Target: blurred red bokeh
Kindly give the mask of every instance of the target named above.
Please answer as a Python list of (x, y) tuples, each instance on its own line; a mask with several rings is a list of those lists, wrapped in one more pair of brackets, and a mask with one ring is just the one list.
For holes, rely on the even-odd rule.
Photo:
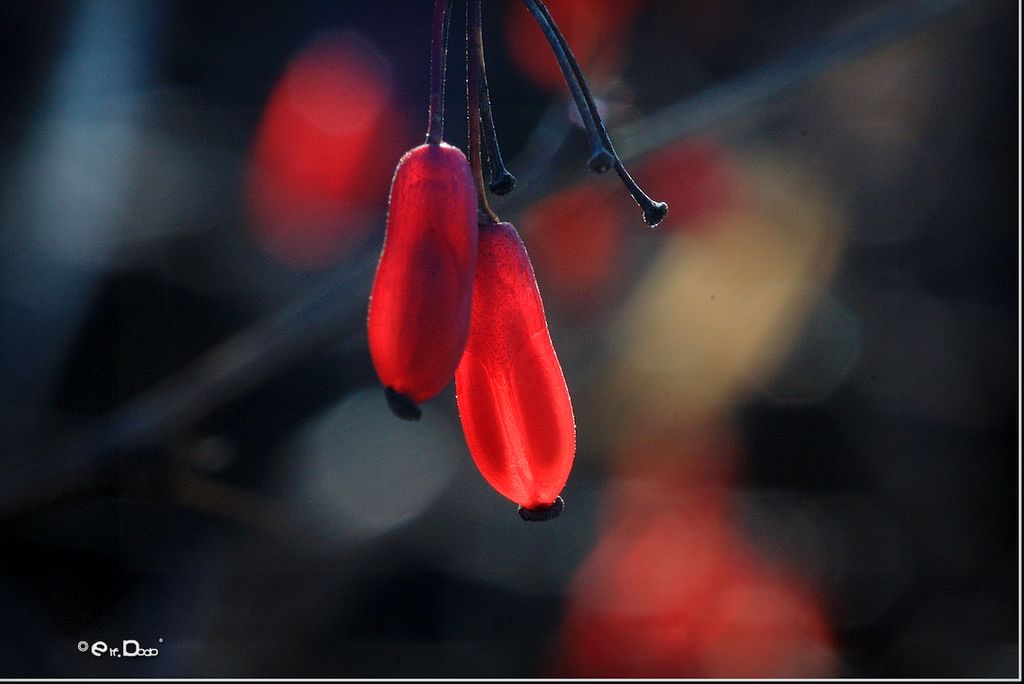
[(246, 200), (260, 245), (283, 263), (300, 268), (319, 268), (335, 261), (369, 232), (374, 223), (365, 219), (367, 211), (384, 205), (392, 169), (408, 143), (408, 124), (391, 102), (391, 83), (387, 61), (367, 40), (353, 33), (323, 35), (295, 57), (273, 89), (260, 122), (251, 153)]
[[(522, 223), (527, 232), (529, 250), (544, 294), (555, 298), (560, 308), (571, 315), (588, 315), (607, 303), (606, 297), (613, 291), (628, 251), (627, 239), (631, 231), (643, 230), (640, 209), (619, 183), (601, 180), (582, 183), (549, 195), (525, 211)], [(669, 213), (656, 232), (683, 232), (697, 234), (719, 223), (711, 220), (739, 197), (740, 179), (727, 150), (711, 140), (697, 139), (675, 144), (644, 159), (637, 165), (633, 174), (652, 197), (669, 203)]]
[(669, 204), (669, 213), (658, 229), (673, 231), (699, 231), (703, 220), (724, 209), (735, 198), (738, 187), (738, 176), (726, 149), (710, 139), (692, 139), (666, 147), (644, 159), (634, 169), (633, 176), (649, 195)]
[(574, 578), (554, 665), (557, 676), (638, 678), (653, 677), (823, 677), (835, 674), (833, 640), (818, 598), (811, 587), (788, 569), (763, 561), (744, 539), (729, 514), (735, 491), (731, 485), (737, 447), (722, 433), (691, 433), (638, 442), (627, 452), (633, 456), (611, 484), (604, 508), (606, 522), (595, 549)]
[(532, 206), (522, 220), (531, 237), (528, 247), (544, 295), (550, 294), (557, 299), (560, 306), (571, 313), (589, 313), (598, 305), (602, 295), (607, 292), (619, 268), (623, 235), (620, 214), (613, 192), (621, 188), (600, 184), (581, 184), (549, 196)]
[[(561, 30), (589, 81), (596, 85), (620, 69), (633, 19), (646, 0), (547, 0), (546, 5)], [(511, 56), (522, 72), (536, 84), (552, 91), (565, 88), (561, 72), (544, 36), (523, 3), (517, 0), (511, 0), (506, 15), (506, 37)]]

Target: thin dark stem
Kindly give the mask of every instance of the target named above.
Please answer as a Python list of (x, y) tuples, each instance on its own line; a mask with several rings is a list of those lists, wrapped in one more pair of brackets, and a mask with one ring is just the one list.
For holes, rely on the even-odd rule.
[(443, 136), (444, 114), (444, 80), (447, 49), (447, 36), (451, 10), (451, 0), (435, 0), (433, 14), (431, 74), (428, 113), (429, 117), (426, 142), (435, 145), (441, 143)]
[(524, 0), (528, 8), (538, 22), (553, 47), (566, 80), (574, 94), (578, 91), (582, 97), (582, 108), (579, 99), (575, 101), (585, 124), (589, 121), (588, 135), (597, 137), (599, 147), (592, 146), (596, 151), (589, 163), (591, 169), (600, 173), (613, 168), (643, 212), (645, 222), (653, 227), (663, 220), (668, 211), (667, 203), (654, 201), (635, 182), (616, 153), (612, 142), (588, 84), (570, 47), (548, 11), (542, 0)]
[(481, 32), (481, 0), (468, 0), (466, 32), (467, 40), (467, 83), (468, 135), (469, 159), (478, 196), (479, 217), (480, 223), (498, 223), (500, 219), (491, 208), (488, 201), (483, 179), (481, 147), (481, 62), (473, 56), (482, 53)]
[(611, 140), (585, 77), (567, 41), (542, 0), (530, 0), (534, 2), (542, 14), (550, 29), (553, 36), (560, 46), (572, 75), (578, 85), (583, 97), (584, 102), (594, 123), (597, 136), (612, 155), (617, 157)]
[(593, 113), (587, 104), (586, 95), (583, 91), (583, 84), (575, 75), (570, 60), (568, 47), (544, 6), (537, 0), (524, 0), (525, 5), (540, 27), (554, 54), (567, 84), (588, 136), (591, 148), (591, 157), (587, 165), (593, 171), (602, 173), (612, 168), (614, 161), (614, 154), (605, 144), (595, 121)]
[(479, 16), (475, 31), (474, 57), (478, 67), (480, 99), (479, 103), (481, 114), (490, 173), (489, 187), (492, 193), (499, 195), (505, 195), (513, 190), (517, 182), (515, 177), (507, 169), (502, 158), (494, 124), (486, 72), (486, 66), (483, 46), (482, 25), (482, 20)]
[(616, 155), (614, 165), (614, 169), (619, 177), (638, 205), (642, 210), (645, 222), (651, 227), (655, 227), (664, 219), (668, 212), (668, 203), (655, 201), (643, 191), (627, 171), (622, 161)]

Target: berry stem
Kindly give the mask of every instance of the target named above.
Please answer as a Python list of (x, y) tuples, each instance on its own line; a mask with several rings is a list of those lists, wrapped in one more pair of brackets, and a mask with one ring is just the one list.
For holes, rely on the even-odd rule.
[(568, 46), (544, 5), (538, 0), (524, 0), (525, 5), (544, 34), (558, 63), (575, 104), (587, 134), (591, 149), (591, 157), (587, 164), (591, 170), (598, 173), (603, 173), (611, 168), (614, 162), (614, 153), (606, 146), (595, 121), (593, 111), (587, 106), (587, 95), (584, 91), (585, 83), (576, 77), (572, 65), (576, 63)]
[(622, 162), (616, 154), (613, 168), (643, 213), (644, 220), (651, 228), (655, 227), (664, 219), (668, 212), (668, 207), (667, 203), (654, 200), (642, 190), (626, 169)]
[(487, 79), (482, 30), (482, 17), (477, 23), (475, 31), (475, 42), (473, 48), (474, 54), (470, 59), (475, 59), (478, 64), (480, 107), (485, 142), (490, 174), (489, 188), (491, 192), (497, 195), (505, 195), (513, 190), (517, 182), (515, 176), (508, 171), (502, 157), (494, 123)]
[(481, 144), (481, 87), (482, 77), (481, 0), (468, 0), (466, 33), (467, 43), (467, 91), (469, 160), (478, 196), (480, 224), (501, 222), (499, 218), (489, 205), (483, 179)]
[(429, 119), (426, 140), (428, 144), (437, 145), (442, 141), (444, 121), (444, 83), (448, 30), (450, 19), (452, 0), (435, 0), (433, 14), (432, 37), (431, 74), (429, 96), (428, 115)]
[(523, 0), (544, 33), (553, 51), (572, 94), (591, 141), (592, 155), (588, 163), (592, 171), (602, 173), (613, 168), (643, 212), (645, 222), (653, 228), (667, 215), (668, 208), (666, 203), (653, 200), (643, 191), (630, 175), (617, 154), (589, 87), (576, 59), (564, 37), (542, 0)]

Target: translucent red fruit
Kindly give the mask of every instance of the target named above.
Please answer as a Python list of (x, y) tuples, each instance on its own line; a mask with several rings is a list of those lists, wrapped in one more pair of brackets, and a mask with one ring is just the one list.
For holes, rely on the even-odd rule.
[(376, 372), (388, 391), (389, 404), (404, 418), (418, 418), (417, 405), (440, 393), (451, 380), (464, 349), (468, 335), (474, 271), (477, 253), (477, 202), (470, 168), (464, 154), (459, 149), (443, 143), (422, 145), (408, 152), (399, 162), (392, 183), (384, 244), (373, 285), (368, 317), (369, 346)]
[(562, 502), (558, 496), (568, 479), (575, 453), (575, 423), (567, 387), (550, 338), (535, 276), (522, 240), (511, 224), (499, 223), (480, 227), (478, 258), (474, 284), (470, 333), (463, 356), (456, 372), (456, 393), (459, 412), (469, 450), (482, 475), (499, 493), (522, 506), (521, 514), (527, 519), (545, 519), (557, 514)]

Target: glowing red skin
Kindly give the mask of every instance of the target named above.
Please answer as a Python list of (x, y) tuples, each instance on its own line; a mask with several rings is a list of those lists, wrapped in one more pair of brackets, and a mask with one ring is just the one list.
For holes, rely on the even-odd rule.
[(575, 454), (575, 425), (569, 393), (550, 338), (534, 273), (520, 235), (508, 222), (482, 226), (474, 284), (470, 335), (456, 374), (456, 394), (461, 421), (470, 452), (483, 477), (501, 494), (528, 509), (544, 509), (552, 504), (566, 483)]
[(470, 168), (464, 154), (458, 149), (443, 143), (416, 147), (401, 158), (392, 183), (384, 244), (373, 285), (368, 316), (369, 348), (380, 382), (418, 404), (439, 394), (451, 380), (467, 340), (474, 269), (477, 250), (477, 202)]

